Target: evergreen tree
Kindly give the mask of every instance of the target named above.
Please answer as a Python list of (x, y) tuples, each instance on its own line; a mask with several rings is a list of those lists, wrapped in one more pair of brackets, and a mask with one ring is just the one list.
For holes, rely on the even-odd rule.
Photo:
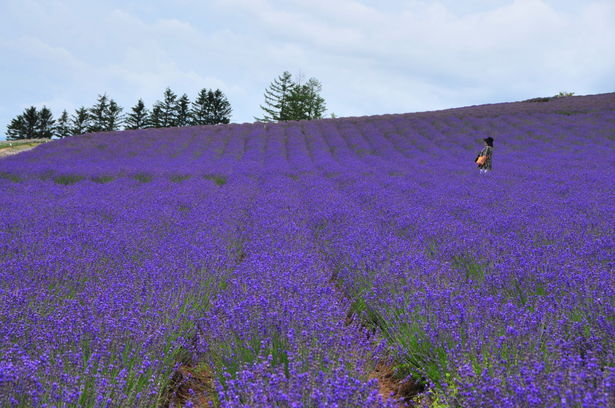
[(288, 116), (290, 120), (308, 120), (321, 118), (326, 109), (325, 106), (325, 100), (320, 95), (322, 88), (322, 86), (318, 80), (312, 77), (306, 84), (297, 84), (292, 88), (288, 98)]
[(38, 137), (39, 121), (39, 113), (35, 106), (31, 106), (25, 110), (22, 116), (23, 116), (24, 125), (23, 130), (23, 139), (29, 139)]
[(258, 121), (270, 122), (284, 120), (289, 120), (288, 113), (288, 97), (295, 85), (295, 84), (292, 80), (292, 75), (286, 70), (282, 75), (273, 81), (265, 92), (265, 106), (261, 105), (259, 106), (264, 112), (263, 118), (254, 118)]
[(158, 128), (165, 127), (163, 124), (162, 111), (162, 107), (160, 102), (158, 102), (154, 104), (150, 118), (150, 126), (154, 128)]
[(148, 111), (142, 99), (139, 99), (136, 105), (131, 108), (132, 112), (127, 115), (125, 123), (125, 129), (129, 130), (148, 128), (150, 120)]
[(88, 110), (84, 107), (81, 107), (76, 110), (71, 119), (71, 123), (70, 132), (73, 135), (78, 135), (86, 133), (90, 127), (90, 115)]
[(54, 132), (54, 126), (55, 122), (52, 112), (45, 106), (39, 111), (39, 116), (37, 124), (36, 135), (37, 138), (45, 138), (49, 139), (53, 136)]
[(196, 100), (192, 104), (190, 112), (191, 124), (194, 125), (207, 125), (210, 114), (208, 99), (208, 92), (206, 88), (203, 88), (198, 94)]
[(59, 118), (56, 123), (54, 131), (54, 135), (59, 138), (63, 138), (68, 137), (72, 135), (69, 120), (69, 116), (66, 110), (64, 110)]
[(190, 101), (187, 95), (183, 94), (177, 102), (177, 117), (176, 126), (180, 127), (189, 125), (191, 121), (190, 118)]
[(123, 120), (121, 113), (123, 108), (118, 105), (113, 99), (110, 99), (107, 108), (104, 113), (105, 124), (106, 126), (104, 130), (109, 131), (114, 131), (119, 129)]
[(32, 106), (24, 110), (24, 112), (13, 119), (7, 127), (7, 140), (19, 140), (23, 139), (34, 138), (35, 136), (38, 123), (38, 113), (35, 107)]
[(87, 131), (90, 132), (96, 132), (105, 131), (107, 128), (107, 113), (109, 102), (106, 94), (100, 95), (99, 93), (98, 97), (97, 102), (94, 106), (90, 108), (88, 114), (89, 123)]
[(27, 135), (26, 127), (26, 123), (23, 114), (19, 114), (16, 118), (12, 119), (10, 124), (7, 126), (7, 130), (6, 134), (7, 136), (7, 140), (16, 140), (25, 139)]
[(209, 108), (209, 120), (210, 124), (228, 124), (230, 121), (230, 116), (232, 111), (230, 103), (226, 97), (219, 88), (214, 91), (209, 90), (207, 97)]
[(154, 112), (156, 115), (156, 125), (153, 127), (173, 127), (177, 126), (178, 120), (178, 112), (177, 95), (169, 88), (167, 88), (164, 93), (164, 101), (157, 101), (154, 106), (152, 115), (154, 119)]

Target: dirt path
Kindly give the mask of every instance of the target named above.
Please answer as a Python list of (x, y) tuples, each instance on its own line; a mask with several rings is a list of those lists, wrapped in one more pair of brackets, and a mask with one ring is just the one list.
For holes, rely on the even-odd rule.
[(24, 143), (17, 142), (13, 142), (13, 145), (7, 145), (11, 142), (2, 142), (0, 145), (0, 159), (5, 157), (27, 151), (32, 149), (43, 143), (45, 143), (48, 141), (34, 141), (30, 142)]

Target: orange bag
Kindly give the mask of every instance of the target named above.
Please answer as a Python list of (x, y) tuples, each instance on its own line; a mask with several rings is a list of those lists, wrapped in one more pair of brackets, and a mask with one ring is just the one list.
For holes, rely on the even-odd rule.
[(477, 165), (481, 166), (481, 165), (485, 164), (486, 160), (487, 160), (487, 156), (480, 156), (476, 161)]

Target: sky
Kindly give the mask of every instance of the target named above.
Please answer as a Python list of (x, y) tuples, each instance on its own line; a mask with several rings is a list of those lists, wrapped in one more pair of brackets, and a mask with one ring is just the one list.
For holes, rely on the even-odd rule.
[(128, 111), (141, 97), (148, 107), (161, 98), (167, 86), (179, 95), (186, 93), (192, 101), (201, 88), (222, 89), (233, 109), (231, 123), (245, 123), (261, 116), (265, 88), (286, 70), (305, 80), (314, 77), (320, 81), (327, 108), (326, 114), (341, 117), (414, 112), (489, 103), (516, 101), (539, 96), (551, 96), (563, 91), (581, 95), (615, 92), (615, 0), (180, 0), (170, 1), (148, 0), (0, 0), (0, 140), (4, 137), (8, 123), (28, 106), (49, 107), (57, 118), (64, 108), (70, 113), (82, 106), (91, 107), (99, 94), (105, 93)]

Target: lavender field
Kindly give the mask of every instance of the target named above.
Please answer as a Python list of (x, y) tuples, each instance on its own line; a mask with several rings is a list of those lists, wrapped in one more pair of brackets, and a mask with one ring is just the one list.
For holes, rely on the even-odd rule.
[[(379, 407), (615, 407), (615, 187), (615, 93), (592, 96), (559, 98), (547, 102), (496, 104), (432, 112), (268, 124), (225, 125), (88, 134), (55, 141), (0, 160), (0, 407)], [(492, 173), (480, 175), (473, 161), (487, 135), (496, 139)]]

